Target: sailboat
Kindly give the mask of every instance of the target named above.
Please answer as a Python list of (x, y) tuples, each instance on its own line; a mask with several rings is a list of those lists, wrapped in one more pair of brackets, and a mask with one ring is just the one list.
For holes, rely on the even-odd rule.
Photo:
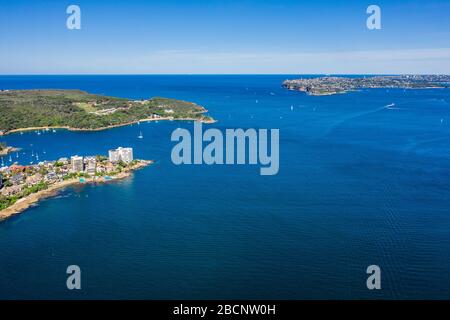
[(19, 158), (19, 155), (17, 151), (16, 156), (16, 158)]
[(9, 158), (9, 162), (12, 162), (12, 157), (10, 156)]
[(1, 158), (2, 164), (2, 168), (4, 166), (4, 162), (3, 157)]
[(138, 137), (139, 139), (143, 139), (143, 135), (141, 130), (140, 133)]
[(292, 104), (290, 108), (291, 110), (291, 112), (294, 108)]
[(36, 155), (36, 160), (39, 161), (39, 157), (37, 152)]

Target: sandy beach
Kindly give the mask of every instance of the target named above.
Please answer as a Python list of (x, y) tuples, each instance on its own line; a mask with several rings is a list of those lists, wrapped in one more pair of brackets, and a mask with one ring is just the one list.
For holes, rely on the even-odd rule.
[(155, 121), (199, 121), (203, 123), (211, 124), (216, 122), (216, 120), (200, 120), (193, 118), (181, 118), (165, 117), (160, 118), (148, 118), (119, 124), (102, 127), (93, 129), (85, 128), (75, 128), (67, 126), (50, 126), (34, 127), (20, 128), (7, 131), (0, 131), (0, 136), (2, 136), (14, 133), (21, 132), (42, 130), (65, 129), (71, 131), (81, 131), (88, 132), (101, 131), (119, 127), (130, 125), (142, 122)]
[(132, 167), (126, 169), (120, 173), (114, 176), (110, 176), (110, 179), (106, 179), (102, 177), (85, 178), (85, 182), (80, 182), (80, 178), (75, 178), (67, 180), (50, 185), (47, 189), (31, 194), (29, 196), (20, 199), (15, 203), (7, 208), (0, 211), (0, 222), (4, 220), (22, 212), (42, 199), (48, 198), (56, 195), (58, 191), (63, 189), (69, 186), (78, 184), (95, 183), (105, 183), (119, 180), (130, 176), (133, 171), (140, 169), (149, 165), (153, 163), (153, 161), (139, 160), (141, 161)]

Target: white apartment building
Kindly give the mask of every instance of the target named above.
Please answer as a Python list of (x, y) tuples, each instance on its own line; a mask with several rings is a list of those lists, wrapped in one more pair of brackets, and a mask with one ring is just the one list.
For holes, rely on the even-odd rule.
[(114, 149), (116, 150), (109, 150), (109, 161), (113, 163), (117, 163), (116, 162), (120, 161), (120, 154), (118, 150), (119, 149)]
[(133, 155), (133, 149), (131, 148), (124, 148), (120, 147), (114, 150), (109, 150), (109, 161), (113, 162), (113, 163), (121, 161), (128, 163), (132, 162), (134, 158)]
[(92, 176), (94, 176), (96, 172), (97, 163), (96, 158), (97, 157), (87, 157), (85, 158), (86, 168), (86, 173)]
[(79, 156), (72, 156), (71, 159), (71, 168), (72, 172), (82, 172), (84, 169), (83, 157)]

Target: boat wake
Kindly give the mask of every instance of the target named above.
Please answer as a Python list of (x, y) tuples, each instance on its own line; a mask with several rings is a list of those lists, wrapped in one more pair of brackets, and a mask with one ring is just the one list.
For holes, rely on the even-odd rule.
[(389, 104), (385, 106), (384, 107), (384, 108), (392, 110), (396, 110), (400, 109), (399, 107), (395, 107), (395, 103), (390, 103), (392, 104)]
[(358, 113), (356, 113), (347, 117), (342, 118), (342, 119), (330, 126), (330, 127), (325, 133), (322, 137), (326, 137), (329, 135), (336, 129), (344, 124), (348, 122), (364, 116), (376, 113), (386, 109), (386, 106), (382, 106), (384, 107), (379, 107), (374, 109)]
[(434, 145), (432, 144), (438, 143), (442, 143), (450, 140), (450, 137), (439, 137), (437, 138), (421, 140), (413, 140), (408, 143), (403, 150), (406, 154), (413, 153), (417, 153), (422, 149), (427, 146)]

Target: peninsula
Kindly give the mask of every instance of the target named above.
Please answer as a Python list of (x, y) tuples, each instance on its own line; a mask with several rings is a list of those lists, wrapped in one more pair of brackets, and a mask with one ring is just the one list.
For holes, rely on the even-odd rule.
[(15, 152), (21, 150), (18, 148), (12, 147), (7, 145), (3, 143), (0, 143), (0, 156), (4, 156), (10, 153)]
[(395, 75), (391, 76), (370, 76), (340, 77), (336, 76), (330, 77), (326, 77), (304, 78), (292, 80), (285, 80), (281, 85), (290, 90), (301, 91), (313, 96), (340, 94), (361, 89), (388, 88), (413, 89), (446, 88), (450, 88), (450, 76), (446, 75)]
[(109, 151), (109, 157), (103, 156), (93, 156), (83, 157), (75, 155), (70, 158), (62, 158), (56, 161), (46, 161), (33, 165), (23, 166), (15, 164), (5, 167), (0, 168), (0, 221), (8, 218), (28, 208), (41, 199), (55, 195), (57, 191), (70, 185), (88, 183), (101, 183), (126, 178), (134, 171), (149, 165), (154, 162), (146, 160), (137, 160), (133, 159), (133, 148), (120, 148)]
[(172, 99), (155, 97), (150, 99), (134, 100), (92, 94), (78, 90), (0, 90), (0, 135), (20, 131), (59, 128), (63, 128), (71, 130), (83, 130), (87, 131), (100, 130), (135, 123), (140, 121), (163, 120), (193, 120), (207, 123), (214, 122), (212, 118), (205, 115), (206, 109), (194, 103)]

